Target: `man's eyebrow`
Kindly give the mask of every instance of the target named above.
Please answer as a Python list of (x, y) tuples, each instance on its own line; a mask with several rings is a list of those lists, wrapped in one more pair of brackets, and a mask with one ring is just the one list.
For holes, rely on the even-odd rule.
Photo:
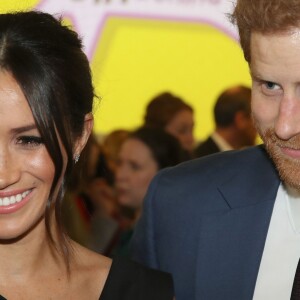
[(36, 124), (31, 124), (24, 126), (15, 128), (14, 127), (11, 131), (16, 134), (22, 133), (28, 131), (35, 129), (37, 129)]
[(260, 79), (261, 79), (261, 77), (256, 71), (250, 70), (250, 74), (251, 78)]

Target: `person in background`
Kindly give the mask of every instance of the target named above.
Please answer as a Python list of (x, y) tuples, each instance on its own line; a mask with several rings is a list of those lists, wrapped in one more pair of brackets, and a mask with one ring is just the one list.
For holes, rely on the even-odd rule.
[(117, 201), (115, 186), (115, 174), (117, 166), (118, 155), (121, 145), (130, 132), (123, 130), (114, 130), (105, 137), (101, 146), (98, 142), (94, 134), (91, 134), (79, 162), (75, 167), (68, 184), (62, 207), (63, 218), (63, 222), (70, 237), (82, 245), (92, 250), (105, 255), (109, 254), (111, 250), (111, 246), (122, 228), (131, 222), (124, 213), (124, 211)]
[(93, 128), (93, 117), (92, 112), (94, 93), (89, 63), (82, 49), (82, 44), (76, 32), (66, 26), (49, 14), (35, 11), (0, 14), (0, 212), (0, 262), (1, 266), (0, 299), (82, 299), (99, 300), (136, 299), (144, 300), (161, 299), (173, 299), (172, 282), (169, 275), (148, 269), (128, 260), (117, 259), (113, 261), (81, 246), (69, 238), (62, 227), (61, 212), (61, 204), (67, 183)]
[[(102, 148), (98, 143), (94, 134), (91, 134), (81, 156), (79, 163), (75, 166), (67, 186), (62, 205), (62, 217), (64, 226), (68, 234), (73, 240), (90, 249), (102, 254), (106, 254), (112, 239), (119, 230), (119, 223), (115, 216), (117, 208), (115, 193), (112, 186), (109, 183), (112, 177), (109, 171), (104, 157)], [(101, 172), (97, 169), (101, 168)]]
[(102, 145), (103, 152), (108, 169), (112, 172), (114, 178), (116, 172), (119, 153), (121, 147), (123, 142), (125, 141), (128, 136), (130, 132), (128, 130), (122, 129), (116, 129), (111, 132), (105, 136), (101, 145)]
[(64, 227), (71, 238), (85, 247), (89, 244), (91, 237), (90, 226), (91, 228), (91, 219), (95, 209), (93, 204), (88, 194), (91, 190), (88, 188), (90, 181), (94, 178), (96, 170), (97, 161), (101, 151), (101, 149), (93, 134), (91, 134), (84, 148), (81, 153), (81, 157), (77, 164), (74, 167), (71, 175), (68, 181), (62, 204), (62, 218)]
[(194, 123), (193, 108), (182, 99), (168, 92), (165, 92), (158, 95), (151, 100), (147, 106), (145, 115), (144, 120), (144, 126), (154, 128), (160, 128), (164, 130), (177, 138), (187, 153), (191, 155), (194, 148), (194, 134), (193, 136)]
[(239, 85), (240, 86), (234, 86), (227, 89), (220, 94), (214, 106), (214, 119), (216, 127), (214, 132), (204, 141), (197, 146), (195, 150), (195, 156), (199, 157), (223, 151), (242, 148), (255, 145), (255, 142), (257, 134), (251, 115), (251, 89), (247, 87)]
[(237, 0), (232, 17), (238, 26), (241, 43), (245, 58), (248, 62), (252, 79), (252, 100), (251, 107), (254, 123), (264, 144), (240, 150), (228, 151), (194, 160), (168, 170), (163, 170), (153, 181), (144, 202), (144, 208), (133, 238), (133, 257), (138, 261), (152, 267), (171, 272), (174, 279), (176, 300), (210, 299), (227, 300), (267, 300), (300, 299), (300, 98), (300, 0)]
[(176, 138), (161, 129), (144, 127), (132, 132), (122, 145), (119, 154), (119, 161), (116, 173), (116, 181), (117, 197), (119, 204), (124, 207), (129, 208), (132, 212), (132, 222), (128, 227), (124, 229), (116, 245), (112, 251), (112, 255), (128, 255), (128, 248), (130, 240), (134, 230), (134, 227), (140, 215), (144, 197), (151, 181), (158, 171), (164, 168), (176, 165), (184, 160), (184, 152), (180, 144)]

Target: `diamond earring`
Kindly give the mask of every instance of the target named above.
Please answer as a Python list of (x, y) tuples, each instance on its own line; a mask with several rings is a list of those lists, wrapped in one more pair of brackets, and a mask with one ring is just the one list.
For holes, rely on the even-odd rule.
[(74, 157), (74, 162), (75, 164), (79, 161), (80, 155), (81, 154), (76, 154)]

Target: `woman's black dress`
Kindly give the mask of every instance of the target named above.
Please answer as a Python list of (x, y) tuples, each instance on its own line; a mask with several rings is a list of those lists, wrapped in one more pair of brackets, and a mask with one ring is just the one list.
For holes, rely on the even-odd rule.
[(147, 268), (139, 264), (122, 257), (116, 257), (113, 261), (107, 280), (99, 300), (172, 300), (174, 296), (173, 285), (171, 276), (169, 274)]
[[(139, 264), (122, 257), (116, 257), (113, 261), (109, 274), (99, 300), (172, 300), (174, 296), (172, 279), (169, 274), (147, 268)], [(10, 300), (7, 299), (0, 295), (0, 300)]]

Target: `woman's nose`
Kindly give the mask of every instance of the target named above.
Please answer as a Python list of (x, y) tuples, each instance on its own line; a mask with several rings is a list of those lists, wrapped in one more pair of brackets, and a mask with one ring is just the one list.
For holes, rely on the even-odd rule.
[(13, 157), (13, 155), (9, 153), (10, 152), (6, 150), (2, 150), (1, 152), (0, 150), (0, 189), (4, 189), (9, 186), (15, 183), (20, 179), (20, 175), (21, 171), (20, 171), (18, 166), (17, 159)]
[(119, 165), (116, 170), (116, 180), (117, 182), (124, 181), (126, 179), (127, 175), (126, 169), (123, 165)]

